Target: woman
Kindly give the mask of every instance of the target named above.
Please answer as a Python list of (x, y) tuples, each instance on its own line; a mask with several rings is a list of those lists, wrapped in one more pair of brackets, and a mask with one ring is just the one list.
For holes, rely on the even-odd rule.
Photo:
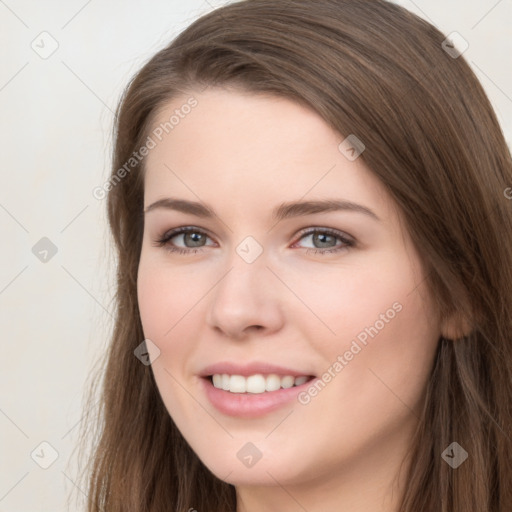
[(118, 110), (113, 168), (108, 190), (108, 217), (117, 251), (117, 317), (105, 369), (101, 405), (102, 423), (89, 478), (89, 511), (314, 511), (334, 510), (402, 512), (504, 512), (512, 509), (512, 296), (512, 258), (511, 157), (495, 115), (480, 84), (452, 42), (431, 25), (398, 6), (383, 1), (337, 0), (276, 2), (253, 0), (232, 4), (200, 18), (146, 64), (127, 88)]

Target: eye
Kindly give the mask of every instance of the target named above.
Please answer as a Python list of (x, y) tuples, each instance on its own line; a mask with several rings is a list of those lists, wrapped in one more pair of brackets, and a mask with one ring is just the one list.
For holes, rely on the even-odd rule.
[[(194, 254), (203, 251), (204, 244), (209, 237), (207, 233), (201, 229), (193, 226), (189, 226), (179, 228), (166, 232), (155, 241), (154, 246), (163, 247), (168, 251), (172, 253), (187, 254)], [(306, 254), (312, 252), (318, 254), (335, 253), (349, 248), (355, 246), (355, 241), (343, 233), (329, 228), (310, 228), (301, 232), (299, 241), (310, 237), (314, 244), (319, 244), (319, 247), (307, 248)], [(181, 236), (181, 241), (185, 244), (185, 248), (176, 246), (170, 241)], [(336, 245), (336, 240), (341, 241), (341, 245)]]
[[(208, 237), (207, 233), (200, 229), (193, 226), (188, 226), (186, 227), (178, 228), (165, 233), (155, 241), (155, 245), (159, 247), (164, 247), (168, 252), (183, 254), (202, 252), (202, 247), (201, 243)], [(182, 237), (182, 242), (190, 242), (193, 246), (184, 248), (176, 247), (170, 243), (173, 238), (177, 238)]]
[[(316, 254), (336, 253), (340, 251), (345, 250), (355, 245), (355, 241), (343, 233), (329, 228), (314, 228), (302, 232), (299, 241), (309, 237), (311, 237), (313, 244), (318, 244), (321, 246), (307, 249), (306, 254), (312, 252)], [(342, 245), (336, 246), (336, 239), (341, 241)], [(335, 245), (332, 245), (333, 241)]]

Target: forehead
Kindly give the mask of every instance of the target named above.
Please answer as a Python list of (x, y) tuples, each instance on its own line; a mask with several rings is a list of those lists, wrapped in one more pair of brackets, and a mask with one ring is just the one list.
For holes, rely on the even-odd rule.
[(390, 204), (382, 185), (360, 158), (348, 159), (343, 144), (345, 137), (334, 130), (314, 111), (286, 98), (220, 89), (212, 89), (201, 92), (193, 92), (177, 97), (160, 109), (152, 125), (151, 135), (157, 145), (149, 152), (146, 162), (145, 190), (146, 204), (167, 194), (195, 200), (203, 199), (210, 204), (225, 203), (242, 206), (255, 213), (281, 202), (330, 196), (370, 204), (373, 210), (386, 211)]

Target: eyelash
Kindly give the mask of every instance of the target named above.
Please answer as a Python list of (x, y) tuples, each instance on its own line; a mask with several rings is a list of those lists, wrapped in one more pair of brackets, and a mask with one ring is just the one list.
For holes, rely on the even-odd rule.
[[(189, 255), (204, 251), (203, 248), (191, 248), (185, 249), (173, 246), (169, 244), (171, 239), (181, 234), (189, 232), (199, 233), (208, 237), (208, 234), (201, 229), (190, 226), (175, 229), (165, 233), (155, 241), (155, 246), (164, 247), (168, 252)], [(299, 241), (306, 236), (317, 233), (327, 234), (335, 237), (342, 241), (345, 245), (334, 248), (326, 249), (317, 249), (307, 248), (306, 253), (307, 254), (311, 253), (318, 254), (336, 253), (354, 246), (355, 242), (351, 240), (338, 231), (327, 228), (319, 229), (318, 228), (301, 231)]]

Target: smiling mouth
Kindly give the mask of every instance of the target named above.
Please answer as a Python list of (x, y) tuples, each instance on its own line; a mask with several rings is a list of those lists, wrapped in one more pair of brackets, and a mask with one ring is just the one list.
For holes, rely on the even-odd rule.
[(215, 374), (206, 377), (212, 384), (215, 388), (232, 393), (245, 393), (258, 394), (274, 392), (282, 389), (286, 389), (302, 385), (312, 380), (315, 377), (306, 375), (296, 377), (288, 375), (281, 376), (276, 374), (270, 374), (266, 375), (260, 374), (256, 374), (248, 376), (223, 374)]

